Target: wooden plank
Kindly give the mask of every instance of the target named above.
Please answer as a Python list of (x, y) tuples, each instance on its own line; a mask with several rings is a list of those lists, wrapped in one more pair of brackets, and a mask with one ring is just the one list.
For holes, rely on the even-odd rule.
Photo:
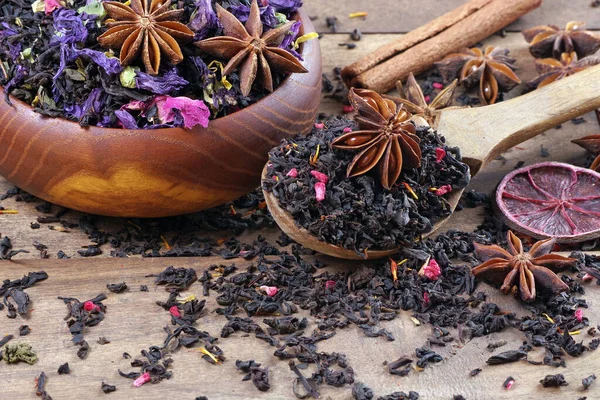
[[(318, 32), (327, 33), (331, 32), (326, 23), (326, 17), (336, 16), (338, 20), (338, 33), (348, 33), (358, 28), (364, 33), (404, 33), (412, 30), (452, 10), (465, 2), (464, 0), (424, 1), (402, 0), (387, 1), (379, 0), (370, 1), (358, 0), (334, 1), (304, 1), (308, 15), (319, 17), (313, 22)], [(600, 8), (591, 8), (592, 0), (546, 0), (540, 8), (528, 14), (509, 26), (507, 30), (513, 32), (539, 25), (553, 24), (564, 26), (566, 22), (574, 20), (586, 22), (589, 29), (600, 29)], [(348, 18), (349, 13), (364, 11), (369, 15), (365, 18)]]
[[(211, 365), (201, 359), (197, 350), (183, 349), (173, 353), (173, 378), (156, 385), (148, 384), (136, 390), (130, 380), (120, 377), (116, 370), (131, 371), (130, 362), (122, 357), (123, 351), (137, 357), (140, 351), (165, 340), (162, 329), (169, 321), (168, 314), (154, 303), (158, 300), (165, 301), (169, 294), (144, 275), (159, 272), (167, 266), (194, 267), (200, 275), (214, 260), (192, 258), (182, 259), (98, 259), (87, 260), (65, 260), (0, 262), (0, 279), (15, 279), (33, 270), (45, 269), (50, 278), (27, 290), (32, 300), (33, 311), (26, 318), (8, 319), (0, 312), (0, 335), (15, 334), (20, 325), (27, 324), (32, 328), (31, 335), (14, 340), (32, 344), (39, 357), (35, 365), (0, 363), (3, 399), (35, 399), (34, 380), (43, 370), (48, 376), (47, 392), (55, 399), (101, 398), (101, 381), (117, 385), (118, 391), (110, 396), (121, 399), (175, 398), (190, 399), (203, 395), (212, 400), (242, 397), (246, 399), (274, 399), (293, 398), (291, 383), (294, 377), (286, 363), (273, 356), (274, 348), (252, 337), (242, 337), (241, 332), (217, 341), (228, 359), (221, 365)], [(560, 370), (521, 363), (488, 367), (484, 362), (492, 354), (485, 349), (488, 343), (505, 339), (509, 343), (496, 352), (519, 348), (524, 338), (520, 331), (508, 329), (500, 333), (474, 339), (462, 346), (455, 345), (434, 349), (444, 357), (444, 362), (429, 367), (419, 373), (413, 371), (406, 377), (391, 376), (382, 364), (384, 360), (391, 361), (403, 355), (414, 355), (414, 349), (424, 344), (424, 338), (430, 335), (430, 327), (426, 325), (415, 327), (409, 318), (410, 313), (402, 312), (396, 320), (380, 323), (397, 337), (393, 342), (378, 338), (367, 338), (354, 326), (339, 331), (335, 337), (318, 344), (319, 351), (345, 353), (356, 374), (356, 380), (370, 386), (378, 396), (401, 390), (416, 390), (425, 399), (449, 399), (460, 393), (468, 399), (505, 399), (546, 397), (552, 399), (577, 398), (587, 394), (590, 399), (600, 397), (600, 386), (595, 385), (586, 393), (581, 392), (580, 379), (597, 372), (598, 353), (586, 353), (580, 358), (567, 358), (568, 368)], [(56, 296), (70, 296), (85, 300), (103, 292), (108, 294), (106, 318), (97, 326), (86, 329), (85, 336), (91, 348), (86, 360), (79, 360), (65, 321), (66, 307)], [(264, 393), (258, 392), (251, 383), (240, 381), (243, 375), (235, 370), (235, 359), (253, 359), (269, 367), (272, 384), (271, 391)], [(217, 337), (226, 319), (211, 312), (216, 306), (213, 292), (207, 299), (206, 313), (198, 322), (198, 327)], [(481, 283), (480, 288), (486, 292), (489, 301), (498, 303), (503, 310), (527, 316), (528, 311), (518, 302)], [(585, 312), (593, 327), (599, 322), (600, 289), (589, 283), (586, 296), (591, 307)], [(545, 374), (563, 373), (570, 385), (559, 389), (542, 389), (538, 382)], [(350, 389), (322, 385), (320, 389), (323, 399), (350, 399)], [(108, 293), (105, 284), (126, 281), (131, 290), (121, 294)], [(329, 270), (351, 270), (360, 264), (326, 259), (330, 264)], [(72, 374), (59, 376), (56, 369), (64, 362), (69, 362)], [(502, 388), (502, 383), (511, 374), (517, 382), (510, 392)], [(182, 295), (194, 294), (201, 299), (201, 286), (197, 283)], [(470, 379), (468, 372), (475, 368), (484, 368), (479, 376)], [(112, 342), (101, 347), (95, 341), (103, 335)], [(534, 359), (542, 359), (543, 353), (536, 349), (529, 355)], [(232, 260), (242, 269), (249, 265), (250, 261)], [(148, 284), (150, 292), (139, 292), (139, 284)], [(309, 333), (315, 326), (315, 319), (310, 317)]]

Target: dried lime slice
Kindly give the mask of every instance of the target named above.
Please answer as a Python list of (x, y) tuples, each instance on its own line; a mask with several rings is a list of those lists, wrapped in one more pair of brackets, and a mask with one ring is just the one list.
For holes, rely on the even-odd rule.
[(557, 162), (545, 162), (518, 169), (506, 175), (498, 187), (496, 194), (496, 201), (499, 209), (507, 219), (507, 224), (514, 229), (538, 238), (556, 237), (558, 242), (578, 242), (600, 237), (600, 174), (591, 170)]

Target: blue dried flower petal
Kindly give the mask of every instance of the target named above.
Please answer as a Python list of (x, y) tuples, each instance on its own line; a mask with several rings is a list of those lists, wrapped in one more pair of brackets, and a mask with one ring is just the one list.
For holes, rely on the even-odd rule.
[(194, 38), (196, 41), (201, 40), (206, 38), (221, 27), (221, 25), (211, 3), (211, 0), (198, 0), (196, 3), (196, 8), (191, 17), (188, 27), (195, 32)]
[(177, 70), (174, 68), (167, 72), (162, 76), (154, 76), (138, 70), (135, 80), (138, 89), (147, 90), (155, 94), (164, 95), (171, 94), (179, 90), (183, 87), (189, 84), (189, 82), (177, 74)]
[(290, 52), (300, 60), (303, 60), (302, 56), (293, 48), (293, 43), (297, 37), (299, 33), (302, 23), (301, 21), (296, 21), (291, 27), (288, 33), (286, 34), (279, 47), (287, 50)]
[(268, 4), (274, 8), (277, 12), (285, 14), (289, 17), (299, 9), (302, 5), (302, 0), (268, 0)]
[(60, 43), (63, 44), (69, 44), (85, 42), (88, 35), (88, 30), (80, 17), (74, 10), (65, 8), (64, 7), (55, 11), (53, 14), (54, 19), (53, 26), (55, 30), (55, 34), (51, 39), (51, 45)]
[[(261, 20), (265, 28), (274, 28), (279, 25), (279, 21), (275, 15), (275, 9), (269, 5), (265, 7), (259, 7)], [(229, 10), (235, 17), (243, 23), (244, 23), (248, 20), (250, 12), (250, 7), (243, 4), (238, 4), (240, 5), (231, 6)]]
[(114, 113), (119, 121), (125, 129), (139, 129), (139, 128), (135, 119), (130, 113), (124, 110), (115, 110)]
[(28, 71), (23, 65), (17, 65), (13, 76), (11, 80), (4, 86), (5, 99), (8, 104), (12, 104), (9, 97), (9, 94), (13, 88), (22, 83), (23, 79), (28, 75)]

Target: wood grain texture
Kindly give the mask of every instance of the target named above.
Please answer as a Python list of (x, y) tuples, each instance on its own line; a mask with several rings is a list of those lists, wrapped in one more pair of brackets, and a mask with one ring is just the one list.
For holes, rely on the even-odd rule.
[[(48, 376), (47, 391), (55, 400), (108, 399), (148, 400), (169, 399), (191, 400), (200, 395), (207, 396), (209, 400), (252, 399), (273, 400), (294, 399), (291, 384), (294, 377), (287, 364), (272, 355), (275, 349), (251, 335), (245, 338), (241, 331), (217, 342), (228, 359), (221, 365), (212, 365), (203, 360), (197, 350), (183, 349), (173, 353), (173, 378), (155, 385), (149, 384), (134, 389), (131, 380), (120, 377), (117, 370), (131, 371), (130, 362), (121, 356), (124, 351), (136, 358), (141, 350), (162, 342), (164, 338), (163, 327), (169, 322), (168, 313), (154, 303), (158, 300), (165, 300), (169, 294), (144, 275), (159, 272), (169, 265), (195, 268), (199, 275), (214, 261), (209, 259), (189, 258), (185, 259), (65, 260), (0, 262), (0, 279), (18, 278), (30, 271), (45, 269), (50, 278), (27, 290), (31, 298), (33, 311), (26, 318), (6, 319), (5, 310), (0, 313), (0, 337), (15, 333), (20, 325), (28, 324), (32, 331), (30, 335), (13, 341), (31, 343), (40, 360), (34, 365), (0, 363), (0, 399), (35, 400), (34, 378), (44, 371)], [(578, 358), (566, 357), (567, 369), (530, 365), (525, 362), (488, 367), (484, 361), (495, 353), (519, 347), (525, 338), (521, 332), (511, 329), (485, 337), (476, 338), (463, 345), (456, 343), (434, 349), (445, 358), (443, 362), (429, 366), (422, 372), (413, 371), (406, 377), (391, 376), (381, 362), (414, 355), (415, 348), (423, 346), (432, 329), (426, 325), (415, 327), (410, 318), (411, 312), (401, 311), (395, 320), (382, 322), (381, 326), (396, 335), (396, 341), (389, 342), (381, 338), (368, 338), (354, 326), (339, 330), (335, 337), (317, 344), (320, 351), (345, 353), (358, 381), (367, 384), (379, 397), (397, 391), (419, 391), (421, 400), (444, 400), (460, 394), (471, 400), (526, 399), (575, 399), (587, 395), (589, 400), (600, 398), (600, 385), (596, 381), (586, 393), (581, 390), (581, 379), (593, 373), (598, 374), (598, 352), (587, 352)], [(91, 347), (87, 359), (79, 360), (65, 321), (66, 307), (56, 296), (71, 296), (86, 300), (100, 293), (107, 293), (108, 299), (104, 302), (108, 308), (106, 317), (99, 325), (86, 329), (84, 334)], [(267, 392), (260, 392), (249, 382), (242, 382), (243, 374), (235, 369), (235, 359), (253, 359), (269, 367), (272, 388)], [(502, 310), (522, 316), (530, 314), (521, 303), (484, 284), (479, 284), (478, 289), (485, 292), (489, 301), (497, 303)], [(208, 311), (217, 307), (214, 292), (207, 299), (206, 312), (196, 326), (217, 337), (226, 321), (224, 317)], [(585, 286), (590, 308), (584, 311), (592, 327), (599, 323), (600, 289), (592, 283)], [(350, 387), (337, 388), (323, 384), (320, 388), (322, 399), (351, 400)], [(559, 389), (543, 389), (539, 383), (545, 374), (563, 373), (570, 385)], [(327, 271), (353, 271), (360, 263), (348, 261), (338, 262), (325, 258), (329, 265)], [(131, 287), (129, 292), (114, 294), (106, 292), (106, 284), (123, 281)], [(116, 392), (104, 396), (100, 389), (102, 381), (118, 386)], [(492, 353), (485, 349), (488, 343), (505, 340), (508, 344)], [(502, 384), (509, 374), (517, 380), (510, 392), (502, 388)], [(65, 362), (69, 363), (72, 372), (68, 375), (57, 375), (58, 366)], [(194, 294), (203, 299), (201, 285), (197, 283), (182, 295)], [(529, 354), (534, 360), (541, 360), (545, 354), (537, 348)], [(232, 260), (241, 270), (250, 265), (251, 261)], [(467, 375), (474, 368), (484, 369), (477, 377), (472, 378)], [(102, 335), (112, 342), (103, 346), (95, 342)], [(308, 332), (317, 327), (314, 318), (309, 316)], [(139, 284), (147, 284), (150, 292), (139, 292)], [(585, 334), (574, 338), (588, 342), (591, 338)], [(255, 319), (261, 326), (263, 317)]]
[[(305, 74), (293, 74), (272, 94), (253, 105), (228, 116), (211, 121), (207, 129), (199, 127), (189, 130), (181, 128), (153, 130), (125, 130), (94, 127), (82, 128), (76, 123), (58, 119), (48, 119), (34, 112), (26, 105), (13, 98), (13, 107), (0, 101), (0, 175), (27, 191), (50, 202), (81, 211), (110, 216), (153, 217), (176, 215), (207, 209), (234, 199), (256, 187), (269, 150), (283, 139), (308, 130), (313, 123), (319, 105), (321, 82), (321, 58), (318, 40), (309, 40), (303, 46), (304, 66), (310, 71)], [(313, 26), (305, 14), (301, 13), (305, 32), (313, 31)]]
[[(314, 21), (317, 32), (328, 33), (332, 32), (326, 25), (325, 17), (334, 16), (338, 18), (338, 33), (348, 34), (358, 27), (363, 33), (405, 33), (417, 28), (465, 3), (467, 0), (390, 0), (346, 0), (342, 3), (335, 1), (322, 1), (305, 1), (305, 8), (309, 15), (319, 17)], [(526, 15), (507, 27), (507, 31), (516, 32), (539, 25), (552, 24), (563, 26), (570, 20), (585, 21), (589, 29), (600, 29), (600, 9), (591, 7), (592, 0), (544, 0), (543, 6)], [(365, 18), (348, 18), (349, 12), (367, 11), (369, 15)]]

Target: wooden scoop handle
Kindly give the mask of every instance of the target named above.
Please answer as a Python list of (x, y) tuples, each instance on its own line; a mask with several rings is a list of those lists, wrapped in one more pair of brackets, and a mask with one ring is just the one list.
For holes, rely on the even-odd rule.
[(473, 108), (459, 108), (443, 110), (438, 125), (438, 131), (445, 136), (449, 145), (460, 147), (464, 161), (471, 167), (471, 175), (475, 175), (482, 167), (510, 148), (535, 136), (540, 133), (588, 112), (600, 108), (600, 66), (595, 66), (519, 97), (489, 106)]

